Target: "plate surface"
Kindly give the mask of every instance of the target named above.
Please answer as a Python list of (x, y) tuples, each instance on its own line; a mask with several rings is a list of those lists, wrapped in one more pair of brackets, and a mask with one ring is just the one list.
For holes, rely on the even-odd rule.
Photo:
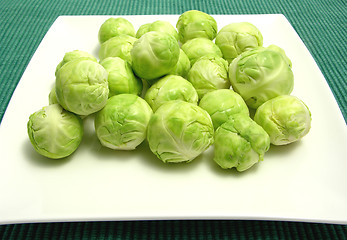
[[(0, 144), (1, 148), (0, 171), (0, 223), (48, 222), (55, 221), (141, 220), (150, 219), (257, 219), (336, 223), (347, 224), (347, 152), (346, 148), (347, 138), (346, 124), (331, 92), (324, 78), (309, 52), (284, 16), (280, 15), (215, 15), (219, 29), (228, 23), (246, 21), (251, 22), (260, 29), (264, 38), (264, 46), (275, 44), (283, 48), (292, 61), (295, 81), (293, 94), (303, 100), (310, 108), (312, 115), (312, 129), (301, 141), (287, 146), (278, 147), (272, 146), (262, 162), (245, 172), (239, 173), (233, 170), (222, 170), (213, 161), (213, 148), (209, 149), (191, 163), (173, 165), (161, 163), (150, 151), (145, 142), (132, 152), (127, 152), (108, 150), (100, 145), (93, 130), (93, 117), (85, 118), (85, 137), (79, 149), (71, 156), (62, 160), (52, 160), (42, 157), (35, 152), (28, 139), (26, 128), (29, 115), (48, 104), (48, 95), (55, 79), (55, 68), (66, 52), (77, 49), (90, 52), (97, 57), (99, 46), (97, 35), (100, 26), (109, 16), (62, 16), (57, 19), (42, 41), (16, 88), (0, 126)], [(175, 26), (178, 16), (174, 15), (162, 15), (158, 16), (122, 16), (133, 23), (136, 31), (141, 24), (161, 19), (169, 21)]]

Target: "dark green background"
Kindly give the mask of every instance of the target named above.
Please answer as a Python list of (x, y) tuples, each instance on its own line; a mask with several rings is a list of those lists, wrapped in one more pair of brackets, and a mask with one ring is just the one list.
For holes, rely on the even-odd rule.
[[(274, 0), (230, 1), (164, 0), (95, 1), (89, 0), (34, 1), (23, 0), (19, 1), (2, 0), (0, 6), (0, 121), (2, 118), (12, 94), (26, 67), (45, 34), (58, 16), (63, 15), (130, 15), (153, 14), (180, 14), (187, 10), (196, 9), (212, 14), (262, 14), (279, 13), (284, 14), (297, 32), (313, 56), (331, 89), (346, 121), (347, 117), (346, 45), (347, 15), (347, 0), (288, 0), (280, 1)], [(136, 238), (141, 239), (295, 239), (299, 238), (320, 239), (347, 239), (347, 225), (341, 225), (268, 221), (191, 221), (143, 221), (109, 222), (53, 223), (21, 224), (0, 226), (0, 238), (5, 239), (130, 239)]]

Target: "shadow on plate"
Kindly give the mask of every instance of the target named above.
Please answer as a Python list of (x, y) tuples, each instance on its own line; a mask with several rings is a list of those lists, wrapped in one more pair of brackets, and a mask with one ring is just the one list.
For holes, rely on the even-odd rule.
[(67, 157), (59, 159), (53, 159), (43, 156), (36, 152), (34, 148), (28, 138), (28, 141), (25, 141), (22, 146), (24, 155), (25, 155), (29, 162), (37, 166), (42, 167), (54, 167), (61, 166), (69, 162), (74, 154), (74, 153)]

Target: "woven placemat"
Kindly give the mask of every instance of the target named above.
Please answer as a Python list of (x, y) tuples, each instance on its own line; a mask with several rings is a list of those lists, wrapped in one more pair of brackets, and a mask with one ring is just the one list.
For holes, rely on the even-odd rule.
[[(285, 15), (299, 35), (316, 61), (327, 81), (338, 103), (345, 120), (347, 119), (346, 42), (346, 1), (342, 0), (329, 1), (321, 0), (286, 0), (280, 1), (272, 0), (264, 1), (260, 0), (244, 1), (203, 1), (163, 0), (103, 1), (81, 0), (42, 1), (2, 0), (0, 11), (0, 118), (1, 121), (12, 94), (26, 67), (45, 34), (58, 16), (63, 15), (129, 15), (152, 14), (180, 14), (186, 10), (197, 9), (212, 14), (263, 14), (280, 13)], [(146, 221), (100, 222), (50, 223), (17, 224), (0, 226), (0, 239), (172, 239), (300, 239), (304, 238), (315, 239), (347, 239), (347, 226), (343, 225), (294, 222), (268, 221), (211, 221)]]

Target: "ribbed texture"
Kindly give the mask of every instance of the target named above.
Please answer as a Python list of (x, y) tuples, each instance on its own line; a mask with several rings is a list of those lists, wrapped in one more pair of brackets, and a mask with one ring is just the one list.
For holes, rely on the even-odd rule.
[[(347, 5), (345, 0), (326, 1), (322, 0), (284, 0), (280, 1), (272, 0), (237, 0), (185, 0), (134, 0), (130, 1), (112, 0), (101, 1), (81, 0), (40, 1), (2, 0), (0, 11), (0, 122), (5, 111), (12, 94), (26, 67), (45, 34), (59, 15), (105, 15), (180, 14), (186, 10), (197, 9), (212, 14), (236, 14), (281, 13), (285, 15), (304, 42), (316, 61), (327, 81), (339, 105), (345, 119), (347, 119), (347, 93), (346, 68), (347, 64), (346, 49), (346, 19)], [(0, 226), (0, 239), (212, 239), (347, 239), (347, 226), (326, 224), (264, 221), (130, 221), (128, 222), (97, 222), (75, 223), (21, 224)]]
[(47, 223), (27, 224), (0, 226), (0, 238), (21, 240), (28, 239), (46, 239), (55, 240), (62, 239), (66, 240), (93, 239), (101, 240), (108, 239), (135, 240), (136, 239), (150, 240), (154, 239), (163, 240), (186, 240), (195, 239), (199, 240), (240, 239), (244, 240), (255, 239), (300, 239), (329, 240), (336, 239), (343, 240), (347, 238), (347, 226), (309, 223), (285, 222), (257, 221), (228, 221), (206, 220), (192, 221), (188, 220), (180, 221), (138, 221), (116, 222), (84, 222), (62, 223)]

